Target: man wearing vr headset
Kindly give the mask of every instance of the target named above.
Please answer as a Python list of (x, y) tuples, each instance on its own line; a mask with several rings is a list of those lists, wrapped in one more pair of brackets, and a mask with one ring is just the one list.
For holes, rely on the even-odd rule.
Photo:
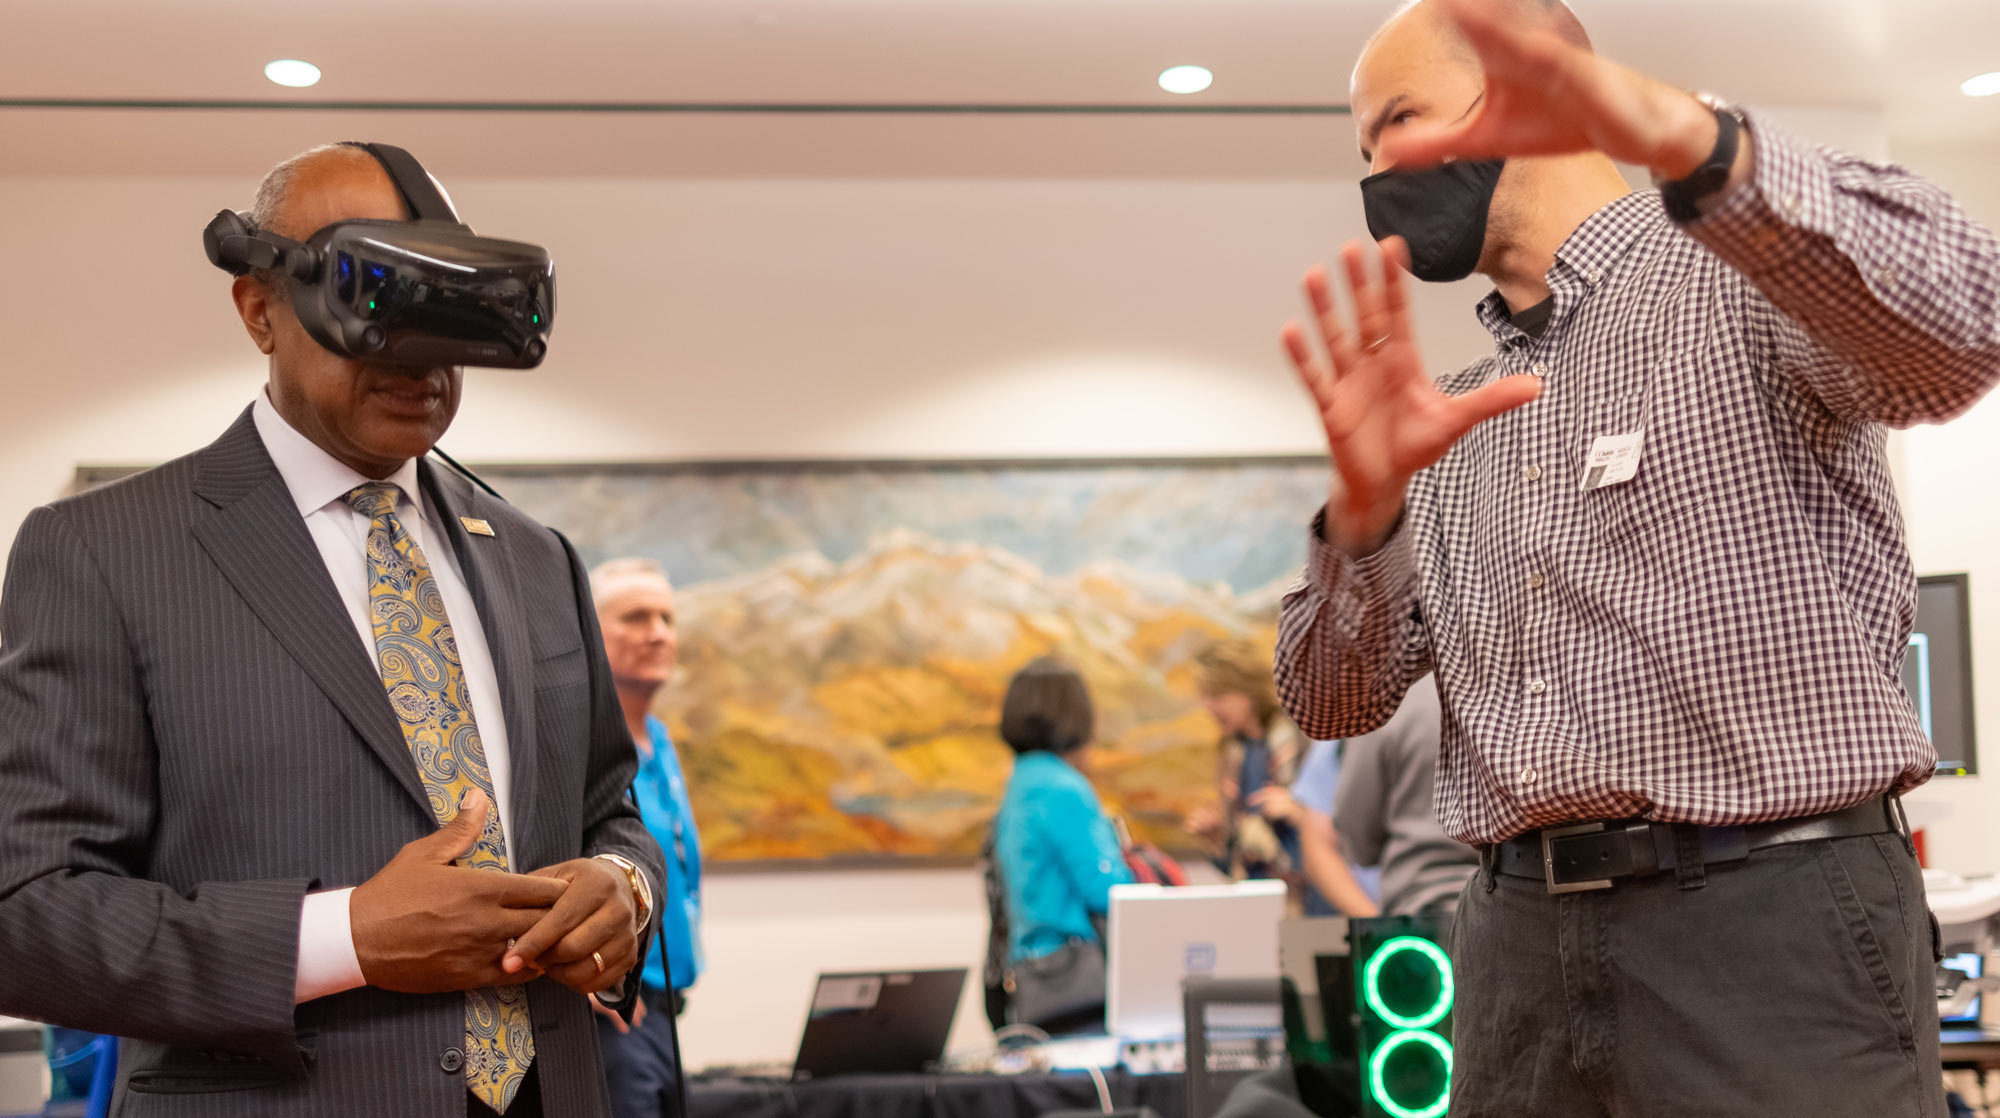
[(663, 863), (625, 794), (637, 762), (605, 661), (584, 568), (565, 540), (426, 457), (457, 411), (464, 363), (528, 367), (540, 362), (553, 306), (553, 276), (539, 248), (472, 235), (415, 160), (384, 145), (337, 145), (296, 156), (267, 177), (251, 214), (220, 214), (204, 236), (211, 261), (238, 276), (231, 289), (244, 328), (270, 362), (269, 385), (214, 444), (151, 472), (35, 510), (19, 531), (0, 602), (0, 922), (0, 1011), (122, 1036), (118, 1101), (122, 1115), (520, 1116), (609, 1114), (588, 994), (629, 1006), (625, 975), (641, 966)]

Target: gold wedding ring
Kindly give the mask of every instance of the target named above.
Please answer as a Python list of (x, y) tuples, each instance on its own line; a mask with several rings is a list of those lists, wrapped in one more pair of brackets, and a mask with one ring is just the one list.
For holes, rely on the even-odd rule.
[(592, 951), (591, 956), (596, 966), (597, 971), (600, 973), (604, 970), (604, 961), (600, 952)]

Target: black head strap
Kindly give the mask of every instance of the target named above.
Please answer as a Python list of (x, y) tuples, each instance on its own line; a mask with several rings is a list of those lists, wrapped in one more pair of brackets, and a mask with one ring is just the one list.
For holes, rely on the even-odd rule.
[(413, 220), (431, 220), (462, 224), (455, 210), (420, 163), (407, 150), (388, 144), (348, 141), (347, 145), (361, 148), (373, 156), (385, 169), (397, 188)]

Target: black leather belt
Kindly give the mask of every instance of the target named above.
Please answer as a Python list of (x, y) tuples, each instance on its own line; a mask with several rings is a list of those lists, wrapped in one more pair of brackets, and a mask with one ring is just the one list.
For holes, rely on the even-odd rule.
[(1900, 831), (1892, 798), (1876, 797), (1839, 812), (1767, 823), (1721, 826), (1703, 826), (1634, 820), (1584, 823), (1533, 831), (1488, 847), (1489, 865), (1500, 874), (1545, 881), (1551, 895), (1610, 888), (1622, 877), (1643, 878), (1677, 868), (1681, 836), (1691, 831), (1697, 836), (1703, 865), (1741, 861), (1758, 849), (1813, 840), (1861, 836)]

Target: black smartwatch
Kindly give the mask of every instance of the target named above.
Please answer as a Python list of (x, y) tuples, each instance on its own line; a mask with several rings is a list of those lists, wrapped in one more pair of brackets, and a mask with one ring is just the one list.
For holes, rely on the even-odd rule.
[(1742, 121), (1732, 110), (1704, 101), (1714, 114), (1718, 125), (1718, 135), (1715, 147), (1704, 162), (1687, 176), (1676, 180), (1656, 183), (1667, 213), (1676, 221), (1685, 224), (1700, 218), (1699, 202), (1723, 188), (1728, 182), (1739, 150)]

